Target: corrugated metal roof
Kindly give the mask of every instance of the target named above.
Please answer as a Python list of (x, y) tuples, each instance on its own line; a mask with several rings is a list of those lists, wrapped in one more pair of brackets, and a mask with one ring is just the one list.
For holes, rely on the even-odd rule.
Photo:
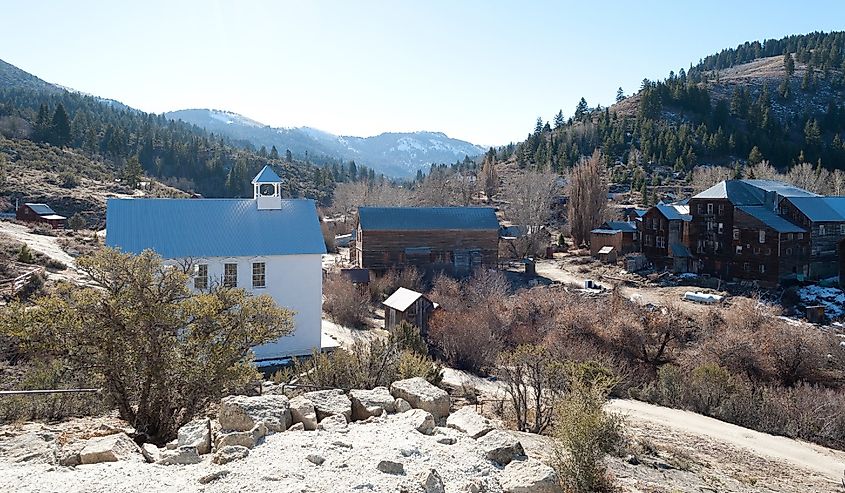
[(818, 195), (786, 183), (770, 180), (727, 180), (718, 183), (712, 187), (694, 196), (697, 199), (728, 199), (733, 205), (761, 205), (765, 203), (766, 192), (773, 192), (783, 197), (818, 197)]
[(150, 248), (165, 258), (202, 257), (222, 257), (325, 253), (325, 246), (314, 201), (303, 199), (282, 200), (282, 207), (278, 210), (258, 210), (254, 199), (109, 199), (107, 206), (107, 222), (106, 245), (136, 254)]
[(26, 203), (24, 204), (37, 214), (41, 216), (48, 215), (56, 215), (55, 211), (47, 205), (42, 203)]
[(256, 176), (251, 183), (277, 183), (282, 181), (280, 177), (275, 173), (269, 165), (265, 165), (262, 169)]
[(499, 223), (493, 208), (485, 207), (360, 207), (358, 211), (361, 230), (389, 231), (398, 230), (499, 230)]
[(845, 197), (795, 197), (787, 199), (813, 222), (834, 222), (845, 221)]
[(610, 228), (608, 229), (613, 229), (628, 232), (635, 232), (637, 229), (636, 225), (632, 223), (624, 221), (609, 221), (605, 223)]
[(386, 306), (403, 312), (406, 310), (415, 302), (424, 295), (415, 291), (401, 287), (382, 303)]
[(691, 216), (689, 213), (689, 205), (667, 204), (669, 205), (661, 204), (656, 206), (655, 206), (661, 214), (669, 220), (674, 220), (691, 221)]
[(591, 229), (591, 233), (602, 234), (614, 235), (622, 232), (621, 231), (616, 229), (597, 228), (592, 230)]
[(598, 252), (598, 254), (607, 254), (611, 253), (614, 249), (614, 247), (610, 246), (603, 246)]
[(787, 233), (806, 232), (804, 229), (796, 225), (763, 206), (740, 206), (736, 208), (750, 215), (771, 228), (781, 233)]

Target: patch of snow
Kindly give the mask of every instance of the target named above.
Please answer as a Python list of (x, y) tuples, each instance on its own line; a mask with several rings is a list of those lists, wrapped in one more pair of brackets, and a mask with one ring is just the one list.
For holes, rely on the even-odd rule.
[(804, 286), (798, 290), (798, 295), (802, 302), (807, 305), (820, 305), (824, 306), (826, 315), (831, 318), (837, 318), (845, 315), (845, 291), (837, 288), (829, 287), (824, 287), (817, 285)]

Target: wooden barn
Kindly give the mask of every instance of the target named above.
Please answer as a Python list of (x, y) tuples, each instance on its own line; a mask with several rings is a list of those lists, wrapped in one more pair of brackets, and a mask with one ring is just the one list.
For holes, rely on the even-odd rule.
[(48, 224), (55, 229), (61, 229), (65, 227), (66, 217), (59, 215), (50, 207), (43, 203), (24, 203), (19, 206), (16, 211), (16, 219), (20, 221), (29, 222), (40, 222)]
[(499, 222), (492, 207), (360, 207), (358, 213), (358, 221), (354, 257), (359, 267), (381, 272), (391, 269), (400, 270), (411, 265), (423, 269), (433, 267), (451, 271), (457, 274), (466, 274), (478, 267), (496, 268), (498, 259)]
[(419, 328), (422, 333), (426, 333), (428, 329), (428, 324), (430, 316), (438, 306), (424, 295), (415, 291), (401, 287), (384, 301), (385, 311), (385, 329), (390, 330), (404, 321)]

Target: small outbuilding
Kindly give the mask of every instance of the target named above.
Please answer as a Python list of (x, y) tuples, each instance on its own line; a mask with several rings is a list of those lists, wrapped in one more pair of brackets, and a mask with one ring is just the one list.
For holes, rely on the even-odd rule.
[(40, 222), (49, 224), (54, 229), (62, 229), (65, 227), (66, 217), (59, 215), (49, 206), (43, 203), (24, 203), (19, 206), (16, 211), (16, 219), (20, 221), (29, 222)]
[(428, 323), (431, 315), (435, 310), (439, 306), (423, 294), (403, 287), (401, 287), (383, 302), (385, 309), (385, 329), (390, 330), (404, 321), (418, 327), (422, 333), (426, 333), (428, 329)]

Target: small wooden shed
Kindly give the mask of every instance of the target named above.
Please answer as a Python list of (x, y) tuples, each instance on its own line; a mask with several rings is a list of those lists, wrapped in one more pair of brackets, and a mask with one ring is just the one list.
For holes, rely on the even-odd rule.
[(57, 214), (51, 207), (43, 203), (24, 203), (19, 206), (16, 211), (16, 219), (20, 221), (29, 222), (41, 222), (49, 224), (53, 229), (61, 229), (65, 227), (66, 217)]
[(419, 328), (422, 334), (427, 332), (429, 319), (431, 315), (438, 306), (423, 294), (406, 288), (401, 287), (383, 302), (385, 309), (385, 329), (389, 330), (405, 321)]

